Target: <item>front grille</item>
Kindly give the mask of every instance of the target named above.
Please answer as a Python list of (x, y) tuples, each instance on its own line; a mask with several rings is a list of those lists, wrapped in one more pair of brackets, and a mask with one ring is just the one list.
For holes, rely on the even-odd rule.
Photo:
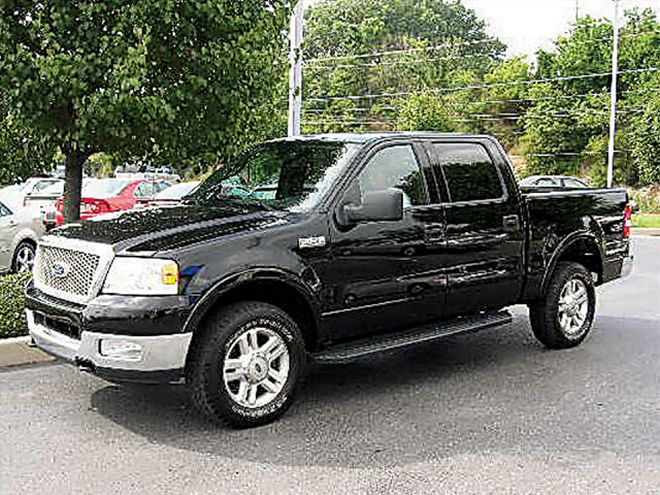
[(99, 255), (64, 248), (40, 245), (34, 272), (35, 281), (44, 292), (55, 291), (56, 295), (71, 295), (78, 299), (89, 297), (92, 286), (100, 261)]
[(80, 328), (75, 324), (67, 320), (55, 319), (40, 313), (34, 313), (34, 319), (35, 323), (42, 326), (76, 340), (80, 340)]

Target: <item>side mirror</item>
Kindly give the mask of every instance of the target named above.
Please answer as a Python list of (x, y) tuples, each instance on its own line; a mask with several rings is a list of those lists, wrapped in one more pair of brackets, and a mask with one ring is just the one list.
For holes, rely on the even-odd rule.
[(349, 223), (353, 223), (373, 221), (395, 221), (403, 219), (403, 192), (397, 189), (387, 189), (387, 190), (364, 193), (361, 205), (354, 205), (350, 204), (342, 206), (344, 219)]

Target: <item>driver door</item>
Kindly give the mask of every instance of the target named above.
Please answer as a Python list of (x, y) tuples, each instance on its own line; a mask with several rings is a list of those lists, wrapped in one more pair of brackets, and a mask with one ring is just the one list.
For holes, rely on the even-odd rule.
[(337, 206), (360, 204), (361, 198), (367, 193), (396, 188), (403, 192), (403, 219), (395, 221), (368, 221), (342, 226), (336, 216), (330, 220), (330, 260), (325, 278), (331, 294), (329, 305), (323, 315), (329, 320), (333, 341), (393, 330), (437, 318), (442, 314), (445, 304), (446, 278), (440, 268), (439, 259), (442, 255), (444, 224), (442, 207), (430, 205), (429, 190), (425, 177), (424, 151), (412, 144), (391, 144), (375, 151), (366, 161), (346, 189)]

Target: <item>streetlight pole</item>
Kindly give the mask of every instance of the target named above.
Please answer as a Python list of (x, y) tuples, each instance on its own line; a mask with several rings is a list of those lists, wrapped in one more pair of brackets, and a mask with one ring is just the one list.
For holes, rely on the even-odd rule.
[(611, 93), (610, 126), (609, 138), (608, 159), (607, 182), (607, 188), (613, 187), (614, 173), (615, 143), (616, 129), (617, 105), (618, 62), (619, 40), (619, 24), (618, 19), (619, 15), (619, 0), (614, 0), (613, 38), (612, 61)]
[(302, 85), (302, 55), (301, 48), (303, 36), (303, 0), (298, 0), (293, 10), (290, 28), (290, 65), (289, 98), (288, 127), (288, 136), (295, 136), (300, 134), (301, 130)]

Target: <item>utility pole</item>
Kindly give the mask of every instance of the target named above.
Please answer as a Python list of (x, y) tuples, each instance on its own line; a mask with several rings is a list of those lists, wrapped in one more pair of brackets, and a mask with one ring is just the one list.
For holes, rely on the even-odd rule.
[(579, 0), (575, 0), (575, 13), (576, 25), (579, 19), (579, 11), (580, 9), (579, 4)]
[(290, 28), (290, 70), (289, 93), (288, 132), (288, 136), (295, 136), (300, 134), (301, 130), (302, 85), (302, 55), (301, 48), (303, 36), (303, 0), (298, 0), (293, 10)]
[(607, 188), (613, 187), (614, 173), (615, 143), (616, 129), (617, 105), (618, 62), (619, 40), (619, 0), (614, 0), (613, 38), (612, 61), (611, 103), (610, 116), (609, 146), (608, 153)]

